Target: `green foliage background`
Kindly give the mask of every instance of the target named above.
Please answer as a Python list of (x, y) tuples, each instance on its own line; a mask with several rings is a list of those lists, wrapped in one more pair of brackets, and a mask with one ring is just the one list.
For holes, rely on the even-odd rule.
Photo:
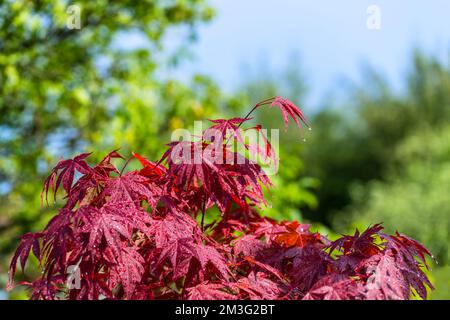
[[(43, 228), (54, 212), (54, 207), (40, 207), (40, 195), (43, 181), (51, 168), (61, 157), (70, 157), (79, 152), (94, 152), (92, 160), (100, 159), (107, 151), (118, 148), (127, 156), (134, 150), (152, 159), (159, 158), (174, 128), (192, 128), (193, 121), (216, 117), (241, 116), (256, 102), (275, 95), (283, 95), (303, 106), (313, 125), (313, 131), (305, 135), (307, 141), (303, 142), (295, 128), (280, 134), (280, 169), (273, 191), (267, 195), (272, 206), (264, 213), (278, 219), (302, 219), (332, 238), (339, 232), (352, 232), (354, 227), (364, 228), (381, 220), (390, 231), (396, 230), (421, 240), (435, 255), (440, 264), (433, 264), (431, 275), (437, 288), (432, 298), (450, 299), (449, 245), (450, 215), (450, 67), (433, 57), (415, 51), (410, 58), (410, 72), (404, 80), (404, 91), (399, 93), (378, 73), (368, 67), (363, 69), (364, 83), (348, 86), (344, 102), (327, 101), (316, 113), (301, 104), (308, 91), (298, 55), (288, 56), (286, 70), (268, 70), (263, 64), (243, 74), (241, 86), (234, 92), (225, 94), (214, 80), (205, 75), (195, 75), (188, 81), (181, 82), (171, 75), (189, 51), (189, 44), (194, 41), (196, 27), (214, 18), (214, 11), (205, 0), (77, 1), (82, 11), (81, 30), (66, 28), (68, 0), (45, 1), (7, 0), (0, 3), (0, 290), (5, 287), (10, 256), (21, 234)], [(257, 119), (268, 128), (282, 128), (282, 122), (273, 110), (264, 110)], [(127, 48), (120, 41), (137, 34), (143, 43), (135, 48)], [(174, 29), (183, 33), (176, 46), (166, 44), (167, 37)], [(12, 292), (11, 298), (25, 298), (25, 294), (19, 290)], [(28, 270), (31, 277), (38, 269), (36, 265)]]
[[(416, 238), (428, 247), (436, 257), (436, 262), (432, 264), (431, 275), (437, 288), (430, 296), (437, 299), (450, 299), (449, 288), (450, 276), (448, 272), (450, 240), (450, 179), (450, 67), (431, 56), (427, 56), (417, 50), (412, 55), (409, 72), (405, 79), (403, 92), (395, 93), (385, 79), (369, 68), (365, 70), (364, 85), (350, 87), (346, 105), (327, 108), (315, 115), (314, 124), (317, 129), (305, 151), (306, 173), (318, 178), (322, 183), (317, 195), (319, 199), (319, 214), (324, 222), (338, 232), (349, 232), (356, 227), (362, 228), (372, 223), (383, 222), (387, 230), (400, 232)], [(307, 214), (311, 217), (316, 213), (312, 212)]]

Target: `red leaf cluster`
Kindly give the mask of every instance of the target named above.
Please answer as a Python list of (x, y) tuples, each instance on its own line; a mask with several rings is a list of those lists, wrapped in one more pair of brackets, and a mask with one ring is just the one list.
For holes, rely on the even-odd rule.
[[(30, 288), (32, 299), (396, 299), (408, 299), (415, 293), (425, 299), (427, 295), (426, 286), (433, 287), (422, 270), (428, 251), (416, 241), (401, 234), (389, 235), (383, 233), (381, 225), (374, 225), (363, 232), (341, 238), (332, 242), (325, 237), (311, 231), (309, 225), (285, 221), (279, 222), (261, 216), (257, 209), (265, 204), (263, 189), (271, 187), (271, 182), (259, 165), (244, 157), (229, 146), (230, 139), (244, 145), (247, 150), (262, 150), (242, 140), (240, 128), (249, 118), (241, 118), (212, 120), (213, 126), (206, 130), (200, 142), (171, 142), (167, 151), (157, 163), (152, 162), (137, 154), (133, 155), (142, 165), (142, 169), (125, 173), (114, 166), (113, 162), (122, 161), (123, 157), (115, 150), (94, 167), (87, 163), (88, 154), (81, 154), (73, 159), (59, 161), (44, 184), (43, 197), (52, 189), (55, 197), (61, 186), (65, 195), (65, 204), (41, 232), (24, 234), (11, 262), (9, 287), (13, 287), (13, 280), (18, 260), (23, 270), (31, 251), (36, 256), (42, 269), (42, 276), (30, 283), (22, 283)], [(253, 110), (265, 105), (280, 107), (285, 124), (291, 116), (298, 126), (306, 121), (301, 111), (292, 102), (277, 96), (257, 104)], [(215, 205), (220, 211), (220, 216), (205, 226), (204, 218)], [(272, 152), (268, 140), (264, 137), (266, 153)], [(260, 125), (247, 130), (261, 131)], [(190, 159), (179, 158), (182, 154)]]

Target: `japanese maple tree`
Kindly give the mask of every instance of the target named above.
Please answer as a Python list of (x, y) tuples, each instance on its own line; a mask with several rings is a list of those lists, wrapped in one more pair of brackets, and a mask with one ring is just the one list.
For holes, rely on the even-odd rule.
[[(290, 101), (279, 96), (259, 102), (244, 118), (211, 120), (213, 125), (192, 141), (173, 141), (159, 161), (153, 163), (135, 152), (127, 162), (117, 150), (108, 154), (96, 165), (88, 164), (88, 152), (59, 162), (45, 181), (42, 196), (45, 203), (52, 191), (54, 201), (59, 190), (64, 193), (65, 204), (42, 231), (23, 235), (10, 266), (9, 288), (14, 286), (13, 281), (17, 263), (24, 269), (31, 251), (37, 259), (43, 274), (32, 282), (20, 282), (31, 289), (31, 299), (339, 299), (408, 299), (414, 295), (427, 298), (427, 287), (433, 288), (422, 269), (427, 266), (426, 256), (432, 256), (420, 243), (402, 234), (387, 235), (379, 223), (366, 230), (331, 241), (324, 236), (311, 231), (310, 225), (286, 221), (278, 222), (262, 216), (266, 202), (263, 189), (272, 187), (271, 181), (258, 163), (237, 150), (236, 143), (254, 155), (260, 155), (265, 161), (278, 161), (266, 136), (262, 136), (264, 146), (244, 140), (242, 133), (248, 129), (262, 134), (261, 125), (244, 128), (254, 111), (264, 106), (280, 108), (286, 128), (291, 118), (299, 128), (308, 125), (302, 111)], [(136, 159), (143, 167), (137, 171), (125, 171), (130, 159)], [(219, 214), (205, 222), (214, 208), (218, 208)], [(72, 285), (74, 271), (79, 278), (77, 285)], [(113, 164), (124, 160), (120, 169)]]

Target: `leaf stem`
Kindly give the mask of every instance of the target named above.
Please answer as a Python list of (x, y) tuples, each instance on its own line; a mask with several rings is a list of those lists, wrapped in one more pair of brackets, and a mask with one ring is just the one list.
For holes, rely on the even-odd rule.
[(120, 172), (120, 176), (122, 176), (124, 170), (129, 163), (134, 157), (132, 157), (128, 158), (128, 159), (122, 168)]
[[(271, 98), (266, 99), (257, 103), (247, 114), (244, 118), (245, 119), (247, 119), (259, 106), (264, 105), (272, 101), (275, 97), (271, 97)], [(238, 125), (238, 129), (242, 123), (242, 122)]]
[(206, 196), (205, 194), (202, 202), (202, 212), (201, 225), (201, 229), (203, 233), (204, 231), (204, 220), (206, 208)]
[[(247, 114), (243, 119), (247, 119), (257, 108), (263, 105), (267, 104), (271, 102), (276, 98), (274, 97), (272, 97), (261, 101), (256, 104), (255, 105)], [(239, 129), (241, 126), (243, 122), (242, 123), (241, 121), (237, 127)], [(225, 145), (227, 145), (229, 141), (230, 137), (228, 137), (227, 142), (226, 140)]]

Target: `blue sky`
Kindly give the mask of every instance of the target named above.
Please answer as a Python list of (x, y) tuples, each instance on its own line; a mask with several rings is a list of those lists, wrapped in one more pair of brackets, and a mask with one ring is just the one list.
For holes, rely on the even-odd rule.
[[(362, 64), (367, 63), (384, 73), (394, 85), (398, 85), (407, 70), (407, 62), (412, 48), (419, 47), (435, 55), (448, 62), (450, 47), (450, 0), (415, 1), (397, 0), (372, 1), (358, 0), (327, 1), (323, 0), (308, 1), (295, 0), (212, 0), (212, 4), (217, 10), (217, 17), (210, 23), (199, 28), (199, 40), (192, 48), (195, 58), (183, 64), (180, 73), (185, 76), (194, 72), (200, 72), (210, 75), (217, 80), (224, 89), (230, 91), (239, 84), (243, 64), (256, 67), (264, 61), (274, 70), (289, 63), (289, 55), (294, 51), (299, 53), (302, 68), (310, 88), (308, 104), (317, 105), (326, 94), (337, 90), (343, 78), (358, 81)], [(377, 5), (381, 13), (381, 30), (369, 30), (365, 24), (369, 16), (366, 11), (370, 5)]]

